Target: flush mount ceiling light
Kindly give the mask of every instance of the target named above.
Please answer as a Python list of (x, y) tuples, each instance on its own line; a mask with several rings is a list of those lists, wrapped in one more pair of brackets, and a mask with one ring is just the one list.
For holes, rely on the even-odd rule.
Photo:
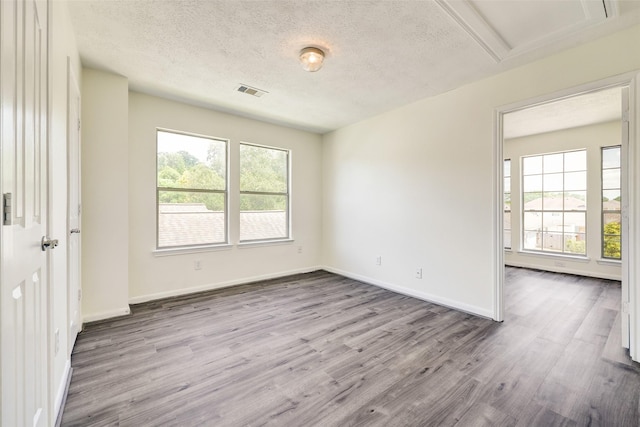
[(313, 72), (317, 71), (322, 67), (324, 58), (324, 52), (318, 48), (312, 47), (306, 47), (300, 51), (300, 57), (299, 57), (302, 67), (306, 71)]

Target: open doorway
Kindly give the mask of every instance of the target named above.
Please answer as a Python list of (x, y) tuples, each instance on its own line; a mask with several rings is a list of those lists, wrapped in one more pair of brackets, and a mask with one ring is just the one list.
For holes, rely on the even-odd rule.
[[(630, 299), (628, 259), (629, 226), (627, 217), (629, 198), (629, 126), (628, 122), (629, 82), (620, 82), (550, 97), (503, 108), (498, 111), (498, 143), (501, 201), (499, 240), (501, 244), (499, 280), (504, 281), (505, 265), (607, 279), (620, 280), (622, 284), (621, 319), (622, 345), (630, 348), (630, 326), (627, 306)], [(496, 320), (503, 320), (504, 300), (502, 283), (498, 283), (496, 295)]]

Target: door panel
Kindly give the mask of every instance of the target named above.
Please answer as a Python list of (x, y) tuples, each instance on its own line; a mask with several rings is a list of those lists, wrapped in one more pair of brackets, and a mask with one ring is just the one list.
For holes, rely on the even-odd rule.
[(0, 124), (2, 139), (2, 160), (1, 187), (3, 195), (10, 195), (10, 207), (3, 207), (3, 220), (0, 251), (0, 331), (2, 398), (1, 425), (48, 425), (48, 315), (47, 256), (40, 246), (40, 240), (46, 233), (46, 205), (47, 172), (46, 168), (48, 83), (47, 64), (47, 3), (41, 0), (0, 1), (0, 53), (1, 57), (0, 90), (2, 97)]

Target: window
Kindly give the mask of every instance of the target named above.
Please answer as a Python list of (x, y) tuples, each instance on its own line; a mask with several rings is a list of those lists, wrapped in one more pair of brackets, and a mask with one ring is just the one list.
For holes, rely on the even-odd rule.
[(226, 212), (227, 202), (227, 141), (213, 138), (174, 132), (157, 130), (157, 248), (164, 248), (220, 244), (227, 242)]
[(523, 202), (523, 249), (529, 250), (558, 253), (586, 255), (586, 191), (587, 187), (586, 168), (586, 150), (522, 157)]
[(290, 151), (286, 150), (241, 143), (240, 148), (240, 242), (280, 239), (289, 238), (289, 164)]
[(601, 151), (602, 167), (602, 258), (621, 260), (621, 164), (620, 160), (621, 146), (612, 146), (610, 147), (603, 147)]
[(504, 249), (511, 249), (511, 159), (504, 159), (504, 185), (503, 189), (504, 191), (504, 225), (503, 223), (504, 231)]

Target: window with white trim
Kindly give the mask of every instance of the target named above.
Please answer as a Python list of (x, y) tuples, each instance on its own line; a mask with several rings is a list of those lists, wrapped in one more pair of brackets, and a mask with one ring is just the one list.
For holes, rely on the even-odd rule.
[(290, 172), (290, 150), (240, 143), (240, 242), (262, 241), (286, 239), (290, 238)]
[(522, 157), (522, 182), (523, 232), (522, 247), (526, 250), (575, 255), (586, 255), (587, 168), (586, 150)]
[(157, 249), (168, 248), (223, 244), (227, 242), (227, 140), (158, 129), (157, 137)]
[(607, 259), (621, 260), (621, 163), (620, 158), (621, 150), (621, 146), (617, 146), (604, 147), (601, 149), (602, 169), (602, 219), (601, 223), (602, 229), (602, 257)]
[(503, 168), (504, 182), (503, 188), (504, 194), (504, 211), (503, 222), (504, 234), (504, 249), (511, 249), (511, 159), (505, 159), (504, 162), (504, 170)]

